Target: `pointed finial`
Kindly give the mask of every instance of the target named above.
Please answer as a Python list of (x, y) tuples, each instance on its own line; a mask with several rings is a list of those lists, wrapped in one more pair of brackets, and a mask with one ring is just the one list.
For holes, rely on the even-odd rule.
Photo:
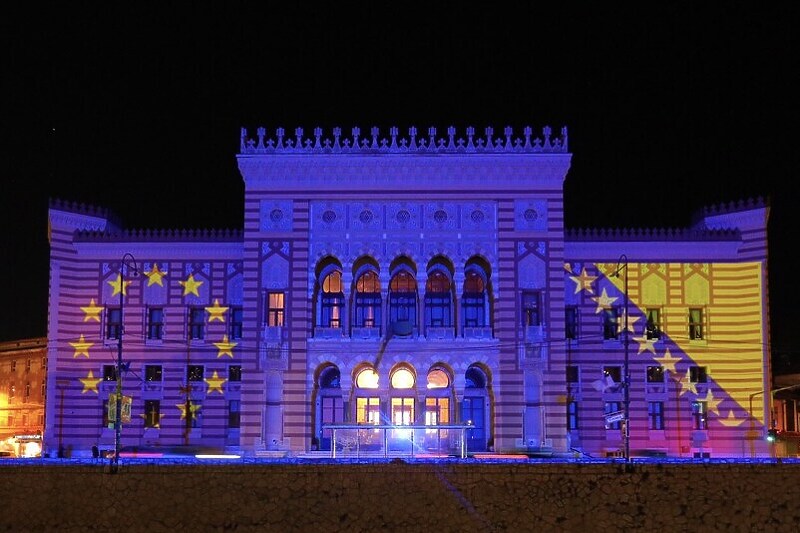
[(391, 142), (390, 149), (393, 150), (397, 150), (398, 146), (397, 145), (396, 139), (399, 131), (397, 127), (393, 126), (390, 129)]
[(568, 131), (566, 126), (563, 126), (561, 130), (563, 151), (568, 153)]
[(431, 126), (430, 128), (429, 126), (428, 132), (429, 138), (428, 149), (432, 151), (435, 150), (436, 145), (435, 140), (435, 136), (437, 131), (435, 127)]
[(240, 132), (240, 153), (244, 153), (245, 151), (246, 138), (247, 132), (246, 128), (241, 127)]
[(376, 150), (379, 148), (378, 143), (379, 128), (373, 126), (371, 129), (372, 143), (370, 148), (374, 150)]
[(303, 146), (303, 141), (302, 137), (304, 132), (302, 127), (297, 127), (295, 130), (295, 134), (297, 141), (296, 139), (295, 147), (297, 150), (301, 150)]
[(339, 127), (334, 127), (333, 129), (334, 141), (333, 150), (334, 152), (338, 152), (342, 149), (340, 145), (339, 140), (341, 133), (341, 128)]
[(416, 138), (417, 132), (417, 131), (416, 127), (412, 126), (411, 126), (408, 131), (410, 139), (409, 148), (409, 150), (414, 151), (418, 149), (415, 138)]
[(285, 134), (285, 132), (284, 128), (280, 127), (276, 129), (277, 143), (276, 150), (280, 150), (284, 149), (283, 142), (283, 138)]
[(451, 126), (449, 126), (447, 131), (449, 139), (449, 141), (447, 147), (448, 150), (455, 150), (454, 139), (454, 138), (456, 131), (455, 127)]
[(530, 138), (532, 134), (532, 129), (529, 125), (524, 128), (524, 133), (525, 141), (524, 148), (527, 152), (531, 149)]
[(550, 127), (548, 126), (544, 126), (543, 130), (544, 142), (544, 149), (549, 151), (552, 147), (550, 142), (550, 138), (552, 131)]
[(473, 143), (473, 137), (475, 132), (474, 127), (470, 126), (466, 128), (466, 131), (468, 139), (466, 148), (468, 152), (472, 152), (476, 149)]
[(493, 128), (491, 127), (486, 127), (485, 129), (486, 141), (486, 148), (490, 151), (493, 146), (492, 138), (493, 134)]
[(352, 145), (356, 150), (359, 146), (360, 127), (355, 127), (353, 128), (352, 128), (351, 132), (353, 136), (353, 143)]
[(504, 129), (504, 134), (506, 138), (505, 149), (507, 151), (512, 151), (513, 149), (511, 138), (513, 131), (511, 127), (507, 125)]
[(259, 127), (257, 130), (258, 141), (256, 149), (260, 151), (264, 151), (264, 144), (263, 140), (266, 133), (266, 129), (263, 127)]
[(314, 146), (313, 148), (316, 150), (320, 150), (321, 149), (320, 140), (322, 133), (322, 129), (319, 127), (315, 127), (314, 131), (314, 135), (315, 139)]

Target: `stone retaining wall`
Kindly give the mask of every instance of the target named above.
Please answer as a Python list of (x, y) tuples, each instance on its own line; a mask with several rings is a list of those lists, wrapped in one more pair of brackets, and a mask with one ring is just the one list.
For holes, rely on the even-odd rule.
[(635, 465), (629, 470), (622, 464), (481, 464), (385, 463), (375, 464), (137, 465), (124, 465), (117, 475), (108, 474), (107, 466), (72, 466), (26, 465), (0, 467), (0, 530), (40, 532), (61, 529), (77, 531), (307, 531), (332, 532), (401, 531), (405, 532), (530, 531), (797, 531), (800, 523), (800, 464), (657, 464)]

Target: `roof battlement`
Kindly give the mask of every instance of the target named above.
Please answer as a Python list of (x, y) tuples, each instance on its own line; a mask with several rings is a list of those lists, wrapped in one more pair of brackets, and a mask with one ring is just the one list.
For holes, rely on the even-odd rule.
[(275, 128), (276, 139), (266, 139), (266, 129), (260, 126), (256, 132), (257, 140), (247, 137), (247, 129), (241, 128), (240, 155), (281, 154), (351, 154), (355, 155), (398, 154), (420, 155), (437, 154), (496, 154), (568, 153), (568, 137), (566, 125), (561, 128), (561, 137), (553, 137), (550, 126), (542, 127), (542, 137), (532, 138), (533, 130), (527, 125), (523, 130), (523, 137), (513, 137), (513, 129), (509, 126), (504, 128), (502, 137), (494, 138), (494, 130), (491, 126), (484, 129), (484, 137), (475, 137), (475, 127), (467, 127), (465, 131), (466, 137), (456, 137), (456, 127), (447, 127), (447, 138), (437, 136), (437, 128), (429, 127), (426, 135), (418, 135), (417, 127), (408, 128), (408, 138), (399, 137), (399, 128), (392, 126), (389, 130), (389, 138), (381, 137), (379, 127), (370, 128), (370, 138), (362, 137), (360, 127), (353, 127), (350, 132), (352, 137), (342, 137), (342, 129), (338, 127), (332, 129), (333, 138), (323, 136), (323, 129), (317, 126), (313, 131), (313, 139), (304, 136), (303, 128), (295, 128), (294, 139), (287, 135), (283, 127)]
[(187, 242), (243, 242), (243, 231), (238, 229), (133, 229), (116, 232), (105, 232), (86, 230), (79, 230), (74, 233), (74, 242)]
[(735, 241), (741, 239), (741, 232), (737, 229), (705, 229), (683, 228), (577, 228), (565, 230), (565, 240), (574, 242), (583, 241), (708, 241)]
[(118, 218), (113, 212), (106, 208), (80, 202), (72, 201), (56, 198), (48, 198), (48, 207), (52, 209), (77, 214), (101, 218), (114, 222), (118, 222)]

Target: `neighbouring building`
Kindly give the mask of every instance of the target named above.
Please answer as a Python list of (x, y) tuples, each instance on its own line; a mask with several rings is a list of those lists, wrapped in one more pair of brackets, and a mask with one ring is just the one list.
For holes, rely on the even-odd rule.
[[(51, 255), (48, 343), (49, 368), (46, 449), (88, 454), (91, 447), (113, 448), (117, 371), (122, 370), (122, 393), (129, 399), (130, 419), (122, 425), (122, 446), (207, 446), (249, 454), (330, 450), (333, 425), (360, 425), (361, 429), (340, 429), (337, 446), (358, 450), (448, 453), (465, 443), (467, 451), (570, 452), (602, 457), (624, 454), (627, 440), (631, 454), (752, 456), (770, 453), (764, 438), (770, 368), (767, 280), (767, 204), (760, 199), (703, 209), (684, 229), (565, 229), (563, 185), (571, 162), (566, 127), (556, 136), (546, 126), (538, 138), (526, 127), (518, 139), (509, 127), (497, 138), (492, 130), (420, 134), (412, 127), (404, 137), (393, 127), (384, 139), (376, 127), (364, 138), (356, 127), (346, 137), (338, 127), (326, 138), (318, 128), (309, 139), (299, 127), (292, 139), (279, 127), (269, 139), (262, 127), (252, 139), (243, 129), (237, 162), (245, 185), (243, 228), (235, 230), (127, 230), (105, 209), (52, 200), (49, 210)], [(406, 431), (368, 428), (393, 425), (434, 426)], [(462, 444), (457, 425), (469, 425)]]
[(0, 342), (0, 452), (9, 452), (16, 456), (37, 456), (41, 451), (45, 412), (47, 357), (47, 338), (34, 338), (15, 341)]

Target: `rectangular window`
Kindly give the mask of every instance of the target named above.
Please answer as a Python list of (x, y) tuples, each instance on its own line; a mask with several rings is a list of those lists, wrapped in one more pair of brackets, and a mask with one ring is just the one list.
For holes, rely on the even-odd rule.
[(187, 368), (187, 380), (196, 382), (204, 380), (204, 365), (189, 365)]
[(381, 297), (380, 293), (365, 293), (357, 292), (355, 299), (355, 327), (367, 327), (369, 328), (381, 326), (380, 312), (381, 308)]
[(689, 311), (688, 321), (689, 329), (689, 340), (700, 340), (704, 339), (703, 314), (703, 308), (690, 308)]
[(692, 409), (693, 426), (695, 430), (704, 430), (708, 428), (707, 417), (707, 402), (703, 401), (694, 401), (691, 403)]
[(664, 403), (659, 401), (654, 402), (648, 402), (648, 415), (650, 423), (650, 429), (655, 430), (664, 430)]
[(232, 306), (230, 314), (230, 320), (229, 335), (230, 339), (241, 339), (243, 334), (243, 308), (240, 306)]
[(30, 372), (31, 368), (31, 361), (30, 359), (26, 359), (26, 366), (25, 370), (26, 372)]
[(112, 340), (120, 338), (122, 325), (121, 320), (122, 313), (120, 308), (112, 308), (106, 308), (106, 339)]
[(145, 365), (145, 380), (149, 382), (162, 382), (162, 365)]
[(163, 308), (159, 307), (149, 307), (147, 313), (147, 339), (152, 340), (161, 340), (163, 337), (163, 331), (164, 319)]
[(144, 405), (144, 424), (145, 428), (160, 428), (160, 400), (145, 400)]
[(647, 383), (664, 383), (664, 366), (647, 366)]
[(703, 366), (691, 366), (689, 369), (689, 379), (691, 383), (707, 383), (707, 367)]
[(109, 403), (109, 399), (104, 399), (102, 406), (102, 427), (107, 428), (114, 428), (114, 423), (110, 419), (108, 415)]
[(117, 379), (116, 365), (103, 365), (103, 381), (116, 381)]
[(578, 407), (578, 401), (570, 401), (567, 405), (567, 430), (579, 430)]
[(540, 291), (523, 291), (522, 296), (523, 325), (527, 327), (541, 325), (540, 304)]
[(285, 315), (284, 306), (284, 292), (269, 292), (267, 295), (267, 314), (266, 325), (270, 327), (280, 327), (284, 326), (284, 313)]
[(228, 403), (228, 427), (233, 429), (240, 428), (240, 400), (230, 400)]
[(45, 357), (41, 359), (41, 367), (42, 369), (46, 369), (48, 360), (47, 357)]
[(648, 308), (646, 311), (646, 339), (661, 339), (661, 316), (660, 309), (656, 308)]
[(565, 339), (576, 340), (578, 337), (578, 306), (567, 306), (565, 309)]
[(381, 423), (380, 408), (380, 402), (378, 397), (358, 397), (356, 400), (356, 424), (367, 424), (378, 425)]
[(577, 365), (567, 365), (566, 370), (566, 381), (569, 383), (577, 383), (579, 380), (579, 370)]
[(46, 381), (47, 380), (43, 379), (41, 385), (41, 394), (42, 398), (45, 398), (46, 396)]
[(603, 324), (603, 340), (614, 340), (619, 338), (619, 310), (616, 308), (606, 308), (602, 310)]
[(451, 297), (449, 293), (431, 292), (426, 292), (425, 297), (425, 309), (428, 322), (426, 325), (432, 327), (452, 327), (451, 312)]
[(241, 365), (230, 365), (228, 368), (228, 381), (233, 382), (240, 382), (241, 380), (242, 372)]
[(11, 363), (11, 372), (15, 372), (16, 370), (16, 360), (12, 360)]
[(30, 397), (31, 391), (31, 387), (30, 382), (27, 382), (25, 388), (25, 396), (26, 400)]
[(189, 312), (188, 335), (190, 340), (200, 340), (204, 339), (205, 311), (203, 307), (190, 307)]
[(603, 375), (604, 379), (609, 386), (611, 380), (613, 383), (618, 384), (622, 382), (622, 371), (620, 366), (603, 366)]
[(343, 293), (322, 293), (321, 302), (320, 327), (337, 328), (342, 327), (341, 319), (344, 312), (344, 297)]
[[(614, 413), (618, 413), (621, 411), (620, 402), (614, 401), (609, 402), (605, 402), (604, 409), (604, 414), (607, 415)], [(618, 430), (621, 428), (621, 424), (619, 420), (615, 421), (606, 423), (606, 429)]]

